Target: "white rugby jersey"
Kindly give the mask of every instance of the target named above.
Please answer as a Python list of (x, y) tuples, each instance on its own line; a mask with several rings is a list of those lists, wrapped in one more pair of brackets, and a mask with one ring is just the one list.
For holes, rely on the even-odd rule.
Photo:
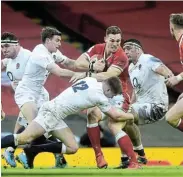
[[(23, 78), (19, 85), (23, 85), (24, 87), (28, 87), (37, 92), (40, 92), (49, 74), (48, 70), (46, 69), (49, 64), (56, 62), (63, 62), (68, 58), (61, 54), (61, 52), (56, 52), (60, 54), (59, 57), (55, 57), (55, 60), (52, 55), (43, 44), (39, 44), (33, 49), (32, 54), (27, 64)], [(62, 59), (61, 55), (62, 56), (64, 57)]]
[(165, 78), (162, 76), (154, 72), (159, 66), (163, 64), (160, 60), (153, 56), (148, 54), (142, 54), (139, 59), (135, 66), (132, 62), (129, 66), (129, 72), (130, 78), (133, 88), (134, 88), (137, 100), (136, 101), (140, 103), (151, 103), (162, 104), (168, 107), (168, 99), (167, 88), (165, 84)]
[(71, 114), (73, 114), (85, 109), (92, 107), (97, 106), (101, 109), (102, 112), (108, 112), (111, 107), (108, 98), (104, 95), (102, 87), (102, 83), (97, 81), (95, 78), (87, 77), (87, 78), (80, 80), (64, 91), (54, 99), (50, 101), (45, 103), (42, 108), (43, 110), (47, 109), (52, 112), (56, 119), (63, 119), (67, 116)]
[(9, 78), (10, 79), (12, 88), (15, 90), (19, 82), (22, 78), (25, 71), (26, 66), (29, 59), (31, 55), (31, 52), (29, 50), (25, 49), (22, 47), (21, 47), (19, 52), (16, 58), (15, 59), (7, 58), (3, 59), (2, 62), (3, 64), (6, 68), (6, 73)]

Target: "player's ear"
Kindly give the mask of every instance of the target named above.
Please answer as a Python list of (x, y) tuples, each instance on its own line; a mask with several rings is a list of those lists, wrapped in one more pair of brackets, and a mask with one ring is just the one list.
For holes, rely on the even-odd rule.
[(50, 39), (48, 38), (46, 38), (45, 42), (48, 43), (50, 42)]

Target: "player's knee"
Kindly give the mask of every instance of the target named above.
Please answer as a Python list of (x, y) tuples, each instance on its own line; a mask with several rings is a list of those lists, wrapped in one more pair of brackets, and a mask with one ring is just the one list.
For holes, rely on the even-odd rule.
[(71, 150), (71, 154), (74, 154), (78, 151), (79, 147), (79, 146), (76, 142), (76, 144), (72, 146)]

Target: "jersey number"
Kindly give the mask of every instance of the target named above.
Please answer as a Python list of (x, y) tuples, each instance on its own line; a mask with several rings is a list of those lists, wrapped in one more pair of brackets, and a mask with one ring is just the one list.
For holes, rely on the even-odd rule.
[(13, 74), (12, 73), (8, 71), (7, 74), (8, 78), (9, 76), (10, 81), (13, 81)]
[(82, 81), (76, 84), (72, 85), (72, 88), (75, 93), (79, 90), (85, 90), (89, 88), (89, 87), (86, 82), (87, 81)]

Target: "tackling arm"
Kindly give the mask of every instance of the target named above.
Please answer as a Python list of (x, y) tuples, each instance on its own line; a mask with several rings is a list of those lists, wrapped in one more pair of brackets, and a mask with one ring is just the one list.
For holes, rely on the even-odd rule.
[(52, 63), (48, 65), (47, 68), (48, 71), (53, 74), (60, 77), (72, 77), (74, 74), (74, 72), (69, 70), (60, 68), (57, 64), (53, 63)]
[(122, 71), (119, 69), (111, 66), (106, 72), (96, 73), (92, 73), (91, 76), (92, 77), (97, 79), (97, 81), (102, 81), (114, 76), (119, 76), (120, 75)]
[(121, 122), (129, 120), (134, 120), (134, 118), (133, 114), (129, 113), (126, 113), (120, 109), (113, 107), (108, 111), (104, 113), (106, 114), (106, 115), (110, 117), (115, 121), (117, 122)]

